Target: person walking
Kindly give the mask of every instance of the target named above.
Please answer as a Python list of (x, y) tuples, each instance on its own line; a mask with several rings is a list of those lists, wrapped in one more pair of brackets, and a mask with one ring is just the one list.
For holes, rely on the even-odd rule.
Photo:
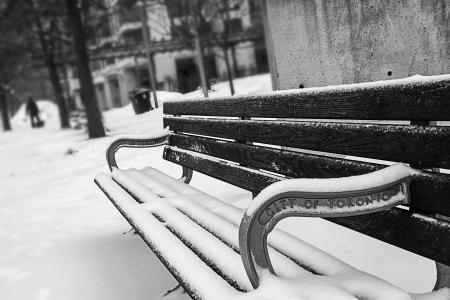
[(39, 109), (36, 102), (34, 101), (33, 97), (29, 97), (26, 106), (26, 112), (30, 117), (31, 123), (31, 127), (33, 128), (38, 127), (41, 122), (39, 116)]

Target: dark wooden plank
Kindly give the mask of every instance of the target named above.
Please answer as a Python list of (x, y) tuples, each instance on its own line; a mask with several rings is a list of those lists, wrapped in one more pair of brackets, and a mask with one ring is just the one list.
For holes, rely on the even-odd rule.
[[(412, 215), (405, 211), (398, 208), (383, 212), (364, 216), (328, 219), (333, 222), (402, 248), (445, 264), (450, 265), (450, 226), (448, 222), (420, 216), (416, 214)], [(205, 155), (166, 146), (164, 153), (164, 159), (185, 166), (202, 173), (254, 192), (258, 192), (272, 183), (282, 179), (282, 178), (240, 166), (231, 164)]]
[(324, 156), (271, 148), (254, 145), (243, 144), (203, 137), (193, 136), (189, 136), (181, 134), (172, 134), (169, 139), (169, 145), (231, 161), (258, 169), (262, 169), (295, 178), (327, 178), (359, 175), (378, 170), (384, 166), (381, 165), (366, 163), (361, 163), (345, 159)]
[(379, 159), (384, 160), (411, 163), (421, 168), (433, 167), (450, 168), (450, 127), (429, 127), (397, 125), (353, 124), (344, 123), (310, 122), (261, 121), (245, 120), (211, 119), (172, 117), (164, 117), (164, 126), (169, 126), (173, 131), (245, 141), (262, 143), (348, 155)]
[[(253, 169), (231, 164), (226, 162), (215, 159), (212, 160), (205, 155), (187, 152), (182, 150), (176, 150), (170, 147), (165, 147), (163, 158), (181, 165), (185, 165), (192, 169), (208, 175), (220, 180), (231, 183), (234, 185), (253, 192), (258, 192), (265, 186), (283, 179), (282, 177), (268, 174), (265, 174)], [(238, 171), (245, 168), (246, 172), (240, 172)]]
[(218, 98), (171, 101), (164, 104), (164, 113), (174, 115), (189, 115), (255, 117), (292, 118), (303, 118), (312, 119), (317, 118), (338, 119), (379, 120), (450, 120), (450, 76), (434, 76), (412, 83), (408, 83), (397, 80), (381, 85), (373, 85), (368, 87), (358, 84), (337, 87), (313, 88), (251, 96), (241, 96)]
[[(261, 169), (280, 174), (293, 178), (329, 178), (359, 175), (375, 171), (385, 167), (385, 165), (356, 161), (326, 156), (295, 152), (252, 145), (247, 145), (201, 137), (174, 134), (169, 137), (169, 145), (235, 162), (241, 165)], [(418, 211), (430, 214), (438, 213), (450, 217), (450, 175), (431, 172), (423, 172), (422, 174), (414, 175), (411, 184), (412, 202), (410, 206)]]

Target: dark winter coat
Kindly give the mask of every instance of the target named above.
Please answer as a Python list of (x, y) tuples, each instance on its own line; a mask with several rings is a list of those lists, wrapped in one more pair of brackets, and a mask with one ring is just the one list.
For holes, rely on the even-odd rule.
[(27, 103), (26, 107), (26, 111), (32, 116), (35, 116), (39, 114), (39, 109), (35, 101), (33, 100), (29, 100)]

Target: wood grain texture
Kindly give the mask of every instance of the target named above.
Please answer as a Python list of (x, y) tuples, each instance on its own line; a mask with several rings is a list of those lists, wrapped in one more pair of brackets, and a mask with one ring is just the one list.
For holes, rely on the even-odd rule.
[(320, 122), (299, 122), (209, 119), (177, 117), (164, 117), (164, 126), (168, 126), (174, 131), (236, 140), (269, 144), (312, 150), (393, 161), (411, 163), (420, 168), (435, 167), (450, 168), (450, 127), (431, 127), (396, 125), (357, 124)]
[[(283, 177), (268, 174), (264, 174), (258, 171), (253, 169), (231, 164), (217, 159), (210, 159), (203, 155), (176, 149), (170, 147), (166, 147), (163, 155), (164, 159), (168, 160), (181, 165), (185, 165), (192, 169), (223, 181), (231, 183), (234, 185), (250, 191), (259, 192), (264, 187), (270, 184), (278, 181), (284, 179)], [(243, 169), (247, 170), (244, 173), (239, 171)]]
[(384, 166), (374, 164), (364, 163), (360, 163), (350, 160), (297, 152), (254, 145), (243, 144), (210, 138), (194, 136), (189, 136), (181, 134), (172, 134), (169, 139), (169, 145), (235, 162), (241, 165), (246, 165), (258, 169), (262, 169), (295, 178), (329, 178), (355, 175), (359, 175), (378, 170)]
[(437, 76), (435, 81), (426, 81), (410, 84), (394, 82), (383, 86), (361, 87), (357, 85), (347, 85), (339, 88), (331, 87), (324, 89), (306, 89), (263, 95), (226, 97), (218, 98), (171, 101), (164, 104), (164, 113), (172, 115), (193, 115), (216, 116), (284, 118), (331, 119), (381, 120), (450, 120), (450, 81)]
[[(174, 134), (169, 137), (169, 145), (188, 150), (235, 162), (241, 165), (269, 171), (293, 178), (330, 178), (360, 175), (375, 171), (385, 167), (385, 165), (363, 162), (312, 154), (302, 153), (259, 146), (242, 144), (201, 137)], [(410, 206), (417, 211), (429, 214), (438, 213), (450, 217), (450, 175), (431, 172), (423, 172), (412, 177), (411, 186), (412, 201)]]
[[(406, 211), (399, 209), (393, 209), (388, 211), (363, 216), (328, 219), (330, 221), (399, 247), (445, 264), (450, 265), (450, 255), (450, 223), (420, 216), (416, 214), (412, 215)], [(202, 173), (251, 191), (258, 192), (270, 184), (283, 179), (283, 178), (248, 168), (232, 164), (204, 155), (171, 147), (166, 147), (164, 153), (164, 159), (191, 168)]]

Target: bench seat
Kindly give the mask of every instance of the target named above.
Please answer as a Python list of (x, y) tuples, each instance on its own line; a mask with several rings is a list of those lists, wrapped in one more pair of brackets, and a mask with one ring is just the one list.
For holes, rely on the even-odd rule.
[[(96, 176), (95, 182), (107, 196), (193, 299), (216, 299), (218, 293), (226, 299), (238, 296), (240, 292), (247, 292), (253, 290), (242, 263), (239, 246), (239, 227), (244, 214), (244, 210), (216, 198), (197, 189), (154, 168), (148, 167), (141, 170), (134, 169), (124, 170), (113, 168), (111, 174), (101, 173)], [(321, 250), (279, 229), (275, 229), (268, 239), (269, 251), (276, 274), (282, 278), (305, 277), (316, 275), (334, 276), (346, 274), (362, 278), (366, 277), (371, 281), (390, 287), (389, 283), (362, 272)], [(375, 294), (381, 291), (369, 291), (375, 287), (372, 282), (365, 292)]]
[[(216, 294), (218, 290), (229, 293), (230, 287), (239, 291), (248, 291), (253, 289), (247, 276), (239, 252), (238, 230), (244, 210), (215, 198), (152, 168), (147, 168), (140, 171), (133, 169), (124, 171), (116, 169), (110, 174), (102, 173), (96, 176), (95, 182), (166, 265), (173, 275), (185, 283), (192, 290), (189, 294), (201, 294), (201, 299), (213, 297), (202, 289), (206, 278), (198, 278), (201, 273), (210, 281), (214, 281)], [(348, 269), (353, 270), (353, 268), (328, 254), (278, 229), (269, 242), (282, 249), (287, 242), (291, 248), (287, 255), (270, 248), (277, 274), (287, 277), (291, 277), (311, 272), (331, 275), (338, 270)], [(176, 258), (184, 257), (181, 262)], [(169, 249), (177, 249), (175, 253)], [(216, 271), (222, 277), (217, 277)]]

